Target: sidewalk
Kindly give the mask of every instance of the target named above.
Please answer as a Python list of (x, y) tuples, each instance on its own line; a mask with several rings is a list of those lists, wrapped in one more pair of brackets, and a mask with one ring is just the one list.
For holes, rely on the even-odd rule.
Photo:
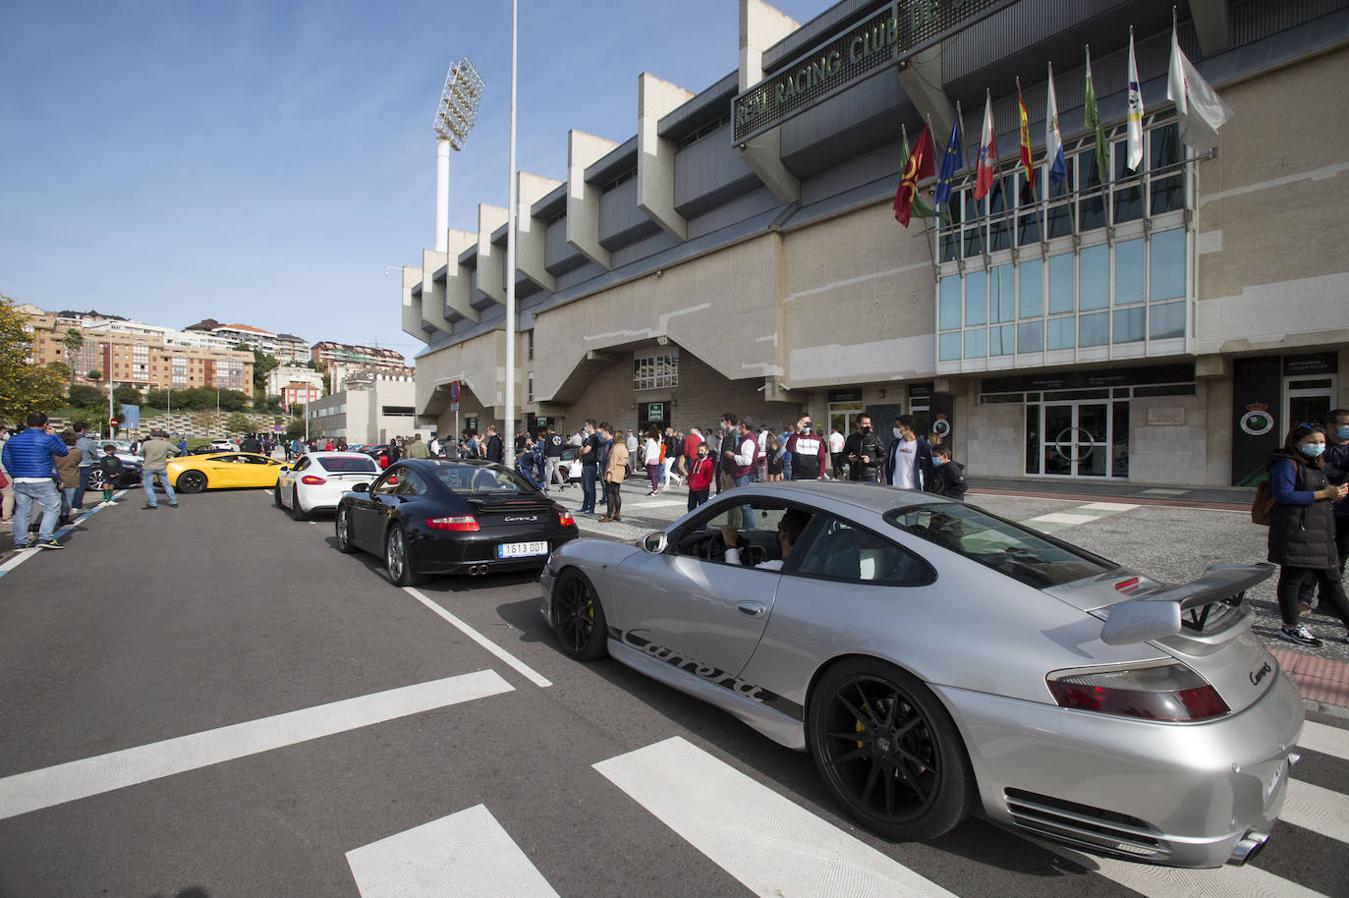
[(1298, 686), (1305, 700), (1317, 710), (1341, 716), (1349, 716), (1349, 663), (1334, 659), (1320, 657), (1289, 649), (1271, 648), (1270, 652)]
[(1181, 486), (1100, 480), (1071, 480), (995, 478), (975, 477), (970, 480), (970, 493), (1084, 500), (1116, 499), (1127, 500), (1131, 503), (1184, 507), (1213, 508), (1229, 510), (1249, 510), (1256, 490), (1248, 487)]

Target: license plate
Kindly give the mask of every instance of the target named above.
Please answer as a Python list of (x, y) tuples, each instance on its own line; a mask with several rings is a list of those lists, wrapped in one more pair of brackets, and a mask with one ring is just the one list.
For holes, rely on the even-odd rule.
[(547, 541), (524, 542), (501, 544), (497, 545), (497, 559), (504, 559), (526, 557), (548, 554), (549, 550)]

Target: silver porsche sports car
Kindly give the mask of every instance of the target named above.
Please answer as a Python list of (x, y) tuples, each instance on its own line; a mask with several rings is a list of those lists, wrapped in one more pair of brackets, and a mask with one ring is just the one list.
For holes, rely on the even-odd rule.
[(860, 484), (779, 481), (735, 489), (632, 545), (584, 538), (554, 550), (542, 576), (542, 610), (567, 654), (586, 661), (606, 655), (660, 681), (719, 706), (776, 742), (811, 753), (828, 788), (848, 814), (875, 832), (896, 840), (931, 839), (946, 832), (979, 807), (1001, 824), (1098, 852), (1176, 866), (1214, 866), (1255, 856), (1281, 809), (1304, 713), (1298, 690), (1253, 634), (1244, 592), (1270, 575), (1271, 565), (1216, 565), (1193, 583), (1164, 584), (1054, 538), (967, 505), (924, 494)]

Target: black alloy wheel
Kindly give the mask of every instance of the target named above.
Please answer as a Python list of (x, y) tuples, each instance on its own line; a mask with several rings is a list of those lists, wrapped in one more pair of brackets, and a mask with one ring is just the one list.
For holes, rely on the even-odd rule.
[(390, 529), (386, 539), (385, 563), (391, 580), (396, 586), (403, 587), (417, 586), (424, 579), (414, 572), (407, 554), (406, 539), (400, 526), (395, 523)]
[(813, 690), (809, 712), (809, 745), (819, 771), (833, 795), (852, 817), (885, 838), (903, 841), (935, 839), (956, 826), (971, 812), (978, 797), (973, 774), (960, 737), (941, 703), (919, 680), (894, 666), (870, 659), (849, 659), (828, 670)]
[(284, 506), (282, 502), (280, 489), (278, 484), (274, 486), (273, 495), (274, 504), (276, 507), (284, 509)]
[(207, 479), (205, 474), (197, 471), (186, 471), (179, 475), (176, 487), (179, 491), (190, 494), (204, 492), (207, 487)]
[(349, 510), (343, 505), (337, 511), (335, 523), (335, 531), (336, 547), (338, 551), (347, 554), (353, 553), (357, 550), (351, 540)]
[(554, 588), (554, 599), (552, 613), (555, 633), (564, 652), (571, 657), (587, 661), (600, 659), (607, 655), (607, 627), (603, 608), (588, 577), (578, 571), (568, 570), (560, 578)]
[(295, 521), (303, 521), (308, 517), (301, 505), (298, 493), (298, 487), (292, 487), (292, 504), (290, 510), (291, 518)]

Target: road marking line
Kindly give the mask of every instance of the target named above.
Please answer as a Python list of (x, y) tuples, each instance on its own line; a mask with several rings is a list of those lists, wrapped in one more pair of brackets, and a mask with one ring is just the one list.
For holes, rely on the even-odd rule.
[[(29, 547), (28, 549), (22, 550), (12, 558), (0, 565), (0, 577), (4, 576), (35, 555), (43, 551), (35, 547)], [(53, 531), (53, 538), (59, 540), (86, 520), (101, 510), (101, 504), (82, 510), (72, 523)], [(114, 493), (114, 499), (120, 498), (125, 495), (128, 490), (124, 489)]]
[(955, 898), (949, 892), (678, 736), (592, 765), (595, 769), (757, 896), (890, 896)]
[(643, 509), (652, 508), (668, 507), (687, 506), (687, 500), (658, 500), (650, 502), (641, 502), (629, 501), (624, 503), (624, 508), (639, 508)]
[(1330, 755), (1349, 761), (1349, 730), (1305, 720), (1302, 733), (1297, 745), (1321, 753)]
[(1053, 512), (1036, 517), (1024, 522), (1032, 525), (1041, 523), (1052, 524), (1077, 525), (1099, 519), (1099, 515), (1086, 515), (1063, 512)]
[(511, 896), (515, 898), (559, 898), (557, 893), (485, 806), (481, 804), (381, 839), (345, 853), (361, 898), (423, 898), (429, 896)]
[(506, 650), (489, 640), (465, 622), (414, 588), (404, 586), (404, 591), (415, 598), (430, 610), (454, 626), (493, 655), (514, 669), (531, 682), (540, 687), (548, 687), (552, 685), (550, 681)]
[(1084, 510), (1102, 511), (1111, 512), (1122, 512), (1136, 509), (1142, 506), (1134, 504), (1099, 501), (1085, 504), (1078, 507)]
[(1349, 803), (1344, 795), (1312, 784), (1293, 779), (1288, 782), (1286, 802), (1279, 816), (1282, 820), (1345, 843), (1349, 843)]
[(328, 703), (14, 775), (0, 779), (0, 819), (7, 818), (228, 761), (415, 714), (511, 691), (515, 688), (494, 671), (489, 669)]
[(1086, 869), (1151, 898), (1195, 898), (1199, 896), (1222, 896), (1228, 898), (1328, 898), (1323, 895), (1249, 864), (1244, 866), (1226, 866), (1208, 869), (1189, 869), (1160, 866), (1082, 853), (1064, 846), (1024, 836), (1029, 841)]

